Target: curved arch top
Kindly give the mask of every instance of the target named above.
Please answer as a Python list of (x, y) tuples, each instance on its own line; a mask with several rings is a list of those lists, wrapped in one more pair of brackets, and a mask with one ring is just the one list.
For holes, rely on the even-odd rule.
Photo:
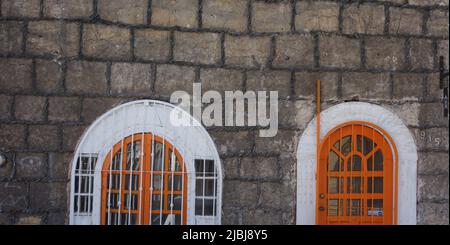
[[(391, 140), (396, 146), (398, 157), (398, 197), (397, 220), (398, 224), (416, 224), (416, 194), (417, 172), (417, 151), (414, 139), (409, 130), (398, 116), (381, 106), (369, 103), (359, 102), (346, 102), (331, 107), (321, 112), (320, 125), (321, 123), (320, 141), (322, 141), (327, 134), (336, 127), (352, 121), (362, 121), (370, 123), (377, 126), (385, 131), (391, 136)], [(315, 224), (316, 214), (316, 163), (317, 153), (316, 149), (317, 145), (316, 138), (316, 117), (308, 125), (300, 138), (297, 151), (297, 224)]]
[[(130, 135), (145, 132), (150, 132), (164, 138), (173, 143), (183, 156), (186, 163), (189, 178), (188, 193), (195, 193), (195, 170), (194, 163), (195, 159), (211, 159), (215, 161), (217, 172), (217, 212), (215, 218), (202, 220), (195, 216), (195, 195), (188, 195), (188, 224), (220, 224), (221, 216), (222, 175), (223, 173), (218, 152), (212, 139), (204, 127), (190, 115), (185, 111), (174, 105), (164, 102), (153, 100), (137, 100), (120, 105), (110, 110), (101, 116), (84, 132), (77, 145), (72, 163), (72, 177), (75, 172), (78, 155), (79, 156), (86, 154), (95, 154), (97, 157), (97, 163), (102, 163), (109, 151), (116, 143)], [(74, 180), (71, 185), (70, 224), (99, 224), (99, 218), (98, 211), (100, 208), (100, 201), (94, 198), (100, 191), (100, 178), (94, 177), (94, 197), (91, 221), (85, 220), (81, 217), (75, 217), (73, 212), (74, 208), (73, 192), (74, 190)], [(95, 174), (100, 173), (102, 169), (102, 164), (96, 164), (95, 169)], [(177, 124), (172, 122), (175, 115), (177, 119)]]

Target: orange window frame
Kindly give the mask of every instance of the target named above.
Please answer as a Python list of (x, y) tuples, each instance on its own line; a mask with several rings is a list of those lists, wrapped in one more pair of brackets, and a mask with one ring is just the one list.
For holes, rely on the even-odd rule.
[[(150, 133), (138, 133), (127, 137), (114, 145), (105, 158), (102, 169), (101, 202), (101, 213), (100, 217), (102, 225), (107, 225), (107, 219), (106, 215), (109, 210), (109, 212), (124, 214), (136, 214), (138, 224), (150, 225), (150, 214), (155, 215), (173, 214), (182, 216), (181, 224), (187, 224), (187, 200), (188, 178), (187, 171), (184, 160), (178, 150), (168, 141), (160, 137)], [(125, 183), (125, 177), (127, 174), (140, 175), (139, 182), (142, 180), (142, 190), (132, 191), (130, 193), (138, 195), (138, 210), (130, 210), (125, 208), (125, 202), (121, 201), (119, 209), (112, 209), (108, 208), (108, 187), (109, 175), (114, 173), (121, 175), (121, 183)], [(143, 148), (143, 153), (139, 160), (139, 169), (132, 171), (126, 170), (127, 158), (127, 145), (133, 141), (135, 142), (139, 141), (144, 143)], [(152, 176), (157, 175), (163, 176), (163, 208), (158, 210), (150, 210), (151, 196), (161, 196), (161, 190), (151, 190)], [(158, 142), (164, 145), (164, 167), (163, 171), (151, 171), (152, 162), (153, 142)], [(169, 185), (168, 176), (182, 176), (182, 191), (169, 190)], [(169, 203), (169, 195), (182, 195), (181, 210), (170, 210)], [(111, 161), (120, 151), (122, 152), (121, 161), (122, 170), (110, 170)], [(171, 150), (174, 154), (176, 159), (180, 165), (180, 171), (170, 171), (170, 158), (169, 153)], [(125, 194), (129, 194), (130, 190), (125, 188), (125, 184), (122, 184), (119, 191), (120, 195), (120, 200), (124, 200)], [(140, 170), (143, 165), (143, 171)]]
[[(320, 144), (318, 149), (319, 159), (317, 168), (316, 219), (316, 224), (397, 224), (397, 215), (398, 155), (395, 144), (389, 134), (381, 128), (371, 123), (362, 121), (352, 121), (337, 126), (327, 133)], [(358, 152), (356, 142), (357, 134), (371, 139), (373, 143), (378, 145), (368, 154), (364, 155)], [(376, 172), (373, 168), (370, 172), (365, 163), (370, 156), (374, 156), (377, 150), (381, 150), (383, 157), (383, 168), (382, 173)], [(368, 215), (368, 208), (365, 203), (371, 199), (373, 204), (374, 199), (383, 199), (383, 217), (377, 217), (373, 215)], [(366, 193), (365, 189), (368, 185), (368, 179), (378, 177), (383, 177), (383, 194), (377, 194), (373, 192), (374, 179), (372, 179), (372, 193)], [(347, 136), (351, 136), (351, 150), (348, 154), (344, 156), (340, 153), (340, 149), (334, 149), (334, 144)], [(328, 156), (331, 150), (336, 153), (343, 161), (339, 160), (338, 172), (328, 171)], [(355, 155), (359, 155), (362, 159), (360, 173), (353, 171), (347, 171), (348, 160)], [(347, 178), (350, 177), (350, 189), (353, 190), (353, 181), (352, 177), (361, 177), (360, 193), (347, 193)], [(338, 194), (333, 194), (328, 193), (328, 185), (329, 177), (337, 177), (338, 184)], [(360, 200), (360, 204), (359, 209), (360, 215), (352, 216), (352, 207), (347, 207), (347, 200)], [(329, 199), (338, 200), (337, 216), (330, 216), (328, 208)], [(346, 215), (348, 208), (350, 208), (350, 216)], [(344, 200), (342, 204), (342, 214), (341, 211), (341, 200)], [(353, 167), (353, 159), (349, 162)], [(343, 191), (341, 195), (341, 185), (343, 185)], [(341, 164), (343, 164), (343, 171), (341, 171)]]

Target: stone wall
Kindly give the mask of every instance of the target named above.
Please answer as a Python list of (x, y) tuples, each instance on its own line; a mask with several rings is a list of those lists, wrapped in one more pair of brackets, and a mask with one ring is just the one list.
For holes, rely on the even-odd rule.
[(448, 121), (442, 117), (441, 91), (439, 87), (438, 56), (444, 55), (448, 71), (448, 0), (334, 1), (287, 0), (283, 1), (229, 0), (0, 0), (0, 149), (8, 154), (9, 164), (0, 169), (0, 224), (67, 224), (69, 169), (72, 153), (80, 136), (93, 120), (115, 105), (140, 98), (148, 98), (167, 101), (172, 91), (181, 90), (191, 91), (192, 83), (201, 82), (205, 90), (211, 88), (218, 90), (278, 90), (280, 95), (280, 130), (276, 138), (259, 138), (256, 128), (209, 128), (210, 133), (217, 144), (225, 171), (223, 198), (223, 224), (295, 224), (296, 153), (298, 137), (314, 115), (314, 83), (317, 78), (323, 81), (323, 108), (349, 100), (369, 101), (390, 108), (402, 118), (415, 136), (419, 151), (418, 224), (449, 224)]

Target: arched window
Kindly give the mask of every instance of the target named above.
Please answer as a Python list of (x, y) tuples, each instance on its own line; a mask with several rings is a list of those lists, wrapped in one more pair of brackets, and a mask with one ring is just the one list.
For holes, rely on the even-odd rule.
[[(138, 225), (220, 224), (221, 210), (222, 171), (217, 151), (206, 130), (185, 112), (170, 104), (151, 100), (141, 100), (118, 106), (96, 120), (83, 136), (76, 149), (72, 170), (70, 224)], [(186, 122), (194, 122), (194, 126), (179, 126)], [(173, 123), (175, 114), (179, 124)]]
[(316, 117), (310, 122), (300, 138), (297, 151), (297, 209), (296, 218), (297, 224), (313, 225), (312, 224), (416, 224), (417, 149), (413, 138), (409, 130), (398, 116), (383, 107), (374, 104), (361, 102), (346, 102), (331, 107), (321, 112), (319, 142), (317, 142)]
[(340, 125), (330, 131), (324, 138), (320, 145), (320, 156), (317, 168), (317, 200), (319, 208), (317, 214), (317, 224), (396, 224), (396, 200), (392, 197), (396, 196), (396, 183), (394, 183), (397, 163), (396, 147), (392, 142), (391, 137), (382, 129), (370, 123), (353, 121)]

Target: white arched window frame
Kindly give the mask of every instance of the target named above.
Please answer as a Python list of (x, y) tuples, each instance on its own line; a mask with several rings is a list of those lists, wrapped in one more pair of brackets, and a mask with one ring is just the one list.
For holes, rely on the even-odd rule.
[[(417, 178), (417, 149), (412, 135), (409, 130), (399, 117), (392, 112), (385, 108), (374, 104), (361, 102), (346, 102), (331, 107), (321, 112), (320, 125), (321, 125), (320, 140), (322, 140), (328, 132), (337, 126), (352, 121), (364, 121), (369, 122), (378, 126), (384, 130), (390, 135), (396, 146), (398, 153), (398, 199), (397, 216), (398, 224), (405, 225), (409, 225), (416, 224), (416, 206), (417, 198), (416, 194)], [(297, 202), (296, 223), (302, 225), (313, 225), (316, 221), (316, 159), (317, 155), (316, 128), (317, 117), (310, 122), (300, 138), (297, 151)]]
[[(187, 225), (221, 224), (222, 192), (222, 168), (217, 150), (213, 141), (206, 130), (196, 120), (183, 110), (171, 104), (153, 100), (140, 100), (123, 104), (112, 109), (97, 119), (85, 132), (77, 145), (72, 163), (71, 172), (70, 215), (70, 224), (100, 224), (101, 196), (101, 171), (105, 158), (116, 143), (131, 135), (146, 132), (162, 137), (170, 142), (182, 154), (187, 170), (188, 181), (187, 200)], [(207, 160), (213, 161), (216, 173), (214, 207), (213, 215), (202, 215), (196, 214), (196, 179), (195, 162)], [(77, 171), (77, 164), (82, 158), (86, 158), (87, 168), (86, 177), (90, 178), (86, 185), (87, 194), (80, 194), (80, 188), (75, 186), (75, 177), (83, 177)], [(75, 212), (75, 199), (81, 198), (81, 195), (87, 196), (87, 206), (81, 211), (79, 206)], [(193, 126), (182, 126), (174, 125), (171, 120), (171, 115), (177, 115), (178, 122), (193, 122)], [(78, 193), (74, 192), (77, 187)]]

